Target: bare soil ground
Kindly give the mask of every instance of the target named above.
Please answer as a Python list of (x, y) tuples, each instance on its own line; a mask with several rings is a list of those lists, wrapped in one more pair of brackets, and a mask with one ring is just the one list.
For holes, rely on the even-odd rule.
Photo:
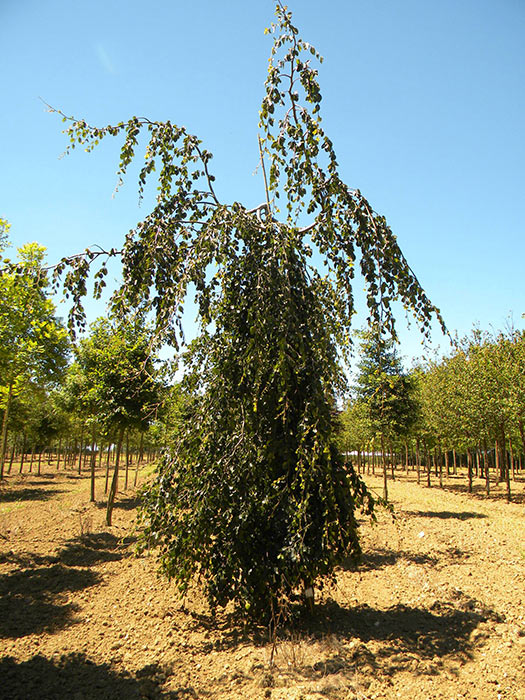
[[(47, 699), (192, 698), (301, 700), (394, 698), (425, 699), (525, 699), (525, 525), (524, 484), (518, 485), (517, 503), (506, 504), (498, 491), (491, 500), (461, 493), (463, 482), (448, 480), (448, 491), (416, 485), (412, 473), (389, 485), (397, 519), (382, 511), (375, 526), (362, 522), (364, 559), (358, 568), (340, 568), (336, 584), (319, 593), (313, 619), (299, 621), (293, 632), (282, 630), (273, 645), (265, 629), (241, 625), (228, 610), (212, 617), (198, 588), (182, 603), (173, 586), (156, 576), (155, 555), (134, 557), (131, 530), (136, 503), (132, 492), (120, 493), (111, 529), (104, 526), (104, 503), (89, 504), (89, 478), (47, 467), (44, 474), (10, 476), (0, 487), (0, 699)], [(371, 487), (380, 489), (379, 478), (366, 477)]]

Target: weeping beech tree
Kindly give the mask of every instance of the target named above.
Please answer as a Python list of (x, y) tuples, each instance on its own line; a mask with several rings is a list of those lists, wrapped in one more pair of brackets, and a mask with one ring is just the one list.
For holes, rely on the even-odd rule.
[(56, 265), (55, 277), (75, 300), (69, 321), (71, 328), (85, 324), (81, 301), (90, 269), (96, 265), (94, 293), (101, 295), (108, 257), (121, 256), (124, 282), (112, 298), (113, 311), (124, 313), (137, 306), (151, 310), (158, 338), (178, 348), (184, 343), (183, 312), (188, 289), (196, 289), (201, 333), (185, 352), (186, 382), (194, 396), (186, 407), (187, 419), (145, 493), (141, 516), (144, 545), (159, 545), (162, 569), (185, 590), (194, 573), (201, 574), (212, 606), (233, 601), (254, 615), (266, 615), (302, 587), (307, 593), (346, 556), (359, 554), (355, 509), (373, 510), (373, 500), (353, 470), (345, 470), (334, 441), (333, 401), (344, 382), (342, 369), (350, 344), (350, 327), (354, 309), (352, 286), (357, 264), (365, 282), (370, 324), (395, 337), (393, 301), (400, 301), (415, 317), (423, 333), (427, 334), (434, 314), (444, 328), (440, 313), (430, 302), (408, 264), (383, 216), (377, 215), (359, 190), (350, 189), (340, 178), (334, 147), (320, 124), (321, 94), (313, 62), (322, 60), (316, 50), (300, 38), (287, 8), (278, 2), (275, 22), (268, 31), (274, 38), (259, 123), (259, 141), (265, 201), (254, 209), (220, 200), (214, 188), (210, 152), (182, 126), (139, 118), (101, 128), (65, 116), (71, 149), (81, 144), (88, 152), (108, 136), (123, 136), (119, 172), (121, 180), (146, 134), (145, 162), (139, 174), (139, 198), (148, 180), (157, 176), (158, 198), (153, 210), (127, 235), (122, 250), (89, 249)]

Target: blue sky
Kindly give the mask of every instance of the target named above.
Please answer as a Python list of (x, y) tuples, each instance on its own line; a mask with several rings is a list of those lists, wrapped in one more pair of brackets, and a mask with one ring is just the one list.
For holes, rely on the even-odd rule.
[[(433, 302), (440, 307), (450, 331), (466, 334), (476, 322), (483, 328), (503, 328), (510, 313), (517, 327), (523, 327), (525, 235), (525, 2), (521, 0), (442, 0), (430, 3), (413, 0), (325, 1), (298, 0), (289, 4), (302, 37), (313, 44), (326, 59), (320, 69), (323, 124), (337, 151), (341, 174), (350, 187), (359, 187), (377, 211), (385, 215), (410, 263)], [(271, 0), (202, 0), (198, 3), (163, 0), (83, 3), (60, 0), (0, 0), (0, 81), (4, 103), (0, 116), (0, 216), (10, 219), (14, 245), (35, 239), (47, 247), (50, 262), (94, 244), (119, 245), (127, 231), (147, 213), (147, 203), (137, 208), (136, 182), (130, 178), (114, 199), (119, 143), (104, 144), (89, 155), (80, 150), (63, 159), (58, 159), (67, 144), (59, 118), (47, 112), (39, 98), (96, 126), (140, 116), (183, 124), (213, 152), (218, 194), (226, 201), (239, 200), (251, 207), (264, 200), (261, 176), (253, 174), (258, 162), (257, 123), (271, 41), (262, 31), (273, 20), (274, 4)], [(401, 353), (409, 358), (422, 350), (416, 330), (406, 331), (400, 318)], [(433, 341), (445, 351), (447, 343), (436, 330)], [(88, 305), (93, 318), (102, 309)]]

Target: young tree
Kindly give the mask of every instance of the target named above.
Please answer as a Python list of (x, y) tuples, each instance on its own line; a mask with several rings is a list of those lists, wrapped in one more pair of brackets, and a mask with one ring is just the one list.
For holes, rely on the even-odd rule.
[(357, 398), (366, 404), (373, 431), (380, 436), (383, 465), (383, 476), (384, 500), (388, 499), (386, 448), (386, 442), (407, 436), (417, 417), (417, 409), (411, 377), (403, 369), (392, 339), (385, 339), (378, 329), (361, 332), (359, 372), (355, 385), (355, 391)]
[(35, 243), (28, 243), (18, 250), (19, 259), (13, 271), (4, 271), (0, 278), (0, 382), (3, 411), (2, 432), (0, 446), (0, 480), (3, 476), (7, 439), (7, 429), (12, 398), (25, 382), (32, 381), (49, 384), (57, 380), (65, 369), (69, 352), (69, 343), (66, 330), (55, 316), (55, 307), (46, 294), (47, 276), (42, 270), (45, 248)]
[(77, 368), (75, 372), (74, 385), (80, 388), (81, 400), (80, 406), (91, 419), (96, 415), (98, 421), (117, 436), (116, 462), (108, 498), (106, 519), (107, 525), (111, 525), (113, 508), (118, 486), (119, 464), (125, 430), (136, 428), (145, 429), (154, 418), (162, 398), (161, 393), (162, 388), (150, 351), (148, 333), (142, 329), (142, 319), (126, 320), (118, 324), (103, 318), (92, 324), (89, 336), (80, 341), (76, 354)]
[[(261, 169), (265, 180), (264, 202), (253, 209), (221, 201), (215, 191), (210, 152), (182, 126), (135, 117), (125, 123), (98, 128), (76, 119), (67, 128), (72, 148), (81, 143), (89, 151), (105, 137), (124, 135), (119, 172), (121, 178), (134, 157), (141, 131), (149, 133), (144, 163), (139, 176), (139, 196), (157, 167), (159, 196), (154, 210), (127, 236), (122, 250), (92, 251), (61, 262), (56, 269), (57, 278), (68, 268), (65, 283), (75, 302), (70, 325), (84, 323), (80, 302), (90, 265), (105, 256), (122, 255), (123, 284), (111, 302), (117, 314), (141, 304), (154, 311), (157, 335), (177, 347), (181, 338), (184, 301), (191, 284), (195, 286), (202, 332), (188, 356), (190, 379), (196, 387), (192, 417), (174, 453), (160, 466), (157, 481), (146, 496), (144, 516), (148, 541), (162, 543), (164, 569), (184, 587), (196, 569), (205, 577), (211, 603), (223, 604), (232, 599), (258, 613), (269, 609), (301, 583), (309, 592), (317, 577), (330, 571), (346, 554), (359, 552), (353, 508), (368, 504), (366, 490), (353, 473), (345, 474), (333, 442), (330, 410), (340, 379), (339, 359), (350, 345), (350, 322), (354, 311), (352, 284), (356, 262), (365, 280), (370, 320), (395, 336), (392, 302), (398, 300), (413, 313), (426, 334), (433, 314), (443, 323), (412, 272), (383, 216), (377, 215), (359, 190), (351, 189), (340, 179), (334, 147), (320, 124), (321, 94), (312, 60), (322, 60), (316, 50), (300, 38), (287, 9), (279, 2), (276, 8), (277, 22), (269, 31), (275, 36), (260, 117)], [(315, 249), (325, 269), (319, 271), (308, 264)], [(100, 292), (105, 272), (104, 263), (97, 273), (95, 293)]]

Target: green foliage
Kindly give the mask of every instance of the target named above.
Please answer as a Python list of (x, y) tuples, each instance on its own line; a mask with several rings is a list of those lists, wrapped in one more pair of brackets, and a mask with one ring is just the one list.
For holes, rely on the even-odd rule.
[(0, 253), (9, 245), (8, 232), (9, 234), (10, 224), (6, 219), (0, 218)]
[(18, 250), (19, 261), (16, 265), (16, 271), (4, 271), (0, 277), (0, 405), (3, 410), (2, 431), (0, 442), (0, 478), (2, 478), (7, 444), (7, 434), (11, 404), (14, 398), (30, 384), (47, 386), (57, 381), (65, 369), (69, 352), (69, 343), (66, 330), (55, 316), (55, 308), (46, 294), (47, 278), (42, 269), (45, 249), (35, 243), (28, 243)]
[(361, 332), (361, 358), (358, 366), (359, 372), (355, 387), (356, 396), (366, 407), (372, 430), (389, 438), (406, 436), (417, 418), (417, 404), (414, 397), (414, 389), (411, 377), (404, 372), (392, 339), (387, 340), (379, 333), (372, 331)]
[(47, 279), (42, 270), (45, 249), (35, 243), (28, 243), (18, 250), (19, 261), (17, 273), (4, 272), (0, 278), (0, 369), (3, 386), (29, 379), (51, 382), (59, 378), (66, 365), (69, 348), (66, 330), (55, 316), (55, 307), (46, 294)]
[(430, 362), (417, 371), (417, 383), (421, 400), (422, 414), (420, 433), (428, 444), (439, 444), (446, 449), (475, 450), (482, 446), (493, 446), (496, 441), (510, 434), (515, 442), (519, 440), (523, 443), (523, 417), (525, 410), (525, 333), (512, 330), (507, 332), (489, 333), (475, 329), (470, 335), (457, 342), (455, 351), (451, 356)]
[(76, 352), (76, 362), (70, 370), (66, 387), (71, 401), (80, 401), (82, 412), (93, 415), (108, 430), (135, 428), (145, 429), (154, 418), (162, 399), (162, 388), (150, 351), (148, 333), (140, 329), (141, 321), (116, 324), (105, 318), (101, 318), (91, 325), (89, 336), (81, 340)]
[(373, 503), (360, 480), (344, 470), (341, 457), (335, 445), (330, 398), (342, 380), (330, 326), (326, 323), (316, 281), (308, 276), (305, 257), (283, 240), (277, 245), (254, 228), (244, 231), (241, 254), (229, 261), (220, 287), (209, 304), (215, 327), (214, 334), (204, 333), (193, 345), (185, 358), (190, 371), (184, 381), (195, 397), (174, 450), (165, 458), (154, 486), (146, 491), (142, 516), (145, 544), (160, 544), (162, 569), (185, 589), (194, 573), (199, 573), (206, 583), (210, 605), (224, 605), (231, 599), (258, 617), (267, 614), (299, 587), (308, 585), (330, 572), (343, 557), (359, 555), (355, 506), (370, 510)]
[[(82, 297), (86, 292), (86, 281), (91, 265), (108, 256), (122, 255), (123, 286), (113, 297), (113, 306), (120, 313), (143, 302), (155, 313), (157, 333), (176, 347), (181, 336), (184, 301), (191, 283), (198, 289), (201, 319), (207, 320), (207, 300), (239, 242), (239, 232), (250, 226), (264, 230), (266, 220), (274, 223), (273, 233), (278, 239), (284, 227), (292, 237), (291, 247), (300, 247), (308, 239), (325, 264), (332, 299), (330, 310), (343, 347), (347, 341), (354, 306), (352, 286), (356, 261), (364, 278), (370, 320), (395, 336), (393, 301), (399, 301), (414, 315), (423, 332), (427, 335), (434, 314), (444, 329), (439, 311), (431, 304), (409, 266), (383, 216), (377, 215), (359, 190), (350, 189), (340, 178), (333, 144), (322, 129), (320, 111), (321, 94), (312, 60), (320, 58), (314, 48), (300, 39), (289, 12), (279, 3), (276, 8), (277, 22), (270, 30), (275, 36), (260, 116), (262, 156), (269, 161), (269, 178), (266, 202), (249, 211), (240, 203), (229, 204), (218, 199), (210, 167), (213, 154), (203, 148), (199, 139), (177, 124), (134, 117), (128, 121), (104, 127), (91, 127), (86, 121), (72, 119), (53, 109), (71, 123), (66, 130), (70, 150), (80, 145), (90, 152), (103, 138), (123, 136), (118, 177), (123, 178), (138, 149), (141, 132), (148, 134), (143, 163), (139, 176), (139, 197), (147, 181), (157, 175), (157, 206), (126, 237), (122, 250), (87, 250), (84, 254), (65, 259), (55, 268), (56, 280), (65, 273), (64, 286), (74, 301), (70, 323), (83, 325)], [(299, 214), (314, 216), (312, 222), (302, 228), (297, 227)], [(104, 263), (97, 273), (96, 293), (106, 273)], [(287, 214), (282, 225), (277, 222), (281, 200)]]
[[(349, 188), (340, 178), (333, 144), (321, 128), (319, 84), (312, 62), (321, 58), (314, 48), (300, 39), (287, 10), (279, 1), (276, 8), (277, 23), (269, 30), (274, 40), (260, 117), (261, 168), (265, 181), (265, 202), (253, 209), (220, 200), (214, 188), (210, 152), (182, 126), (138, 118), (100, 128), (64, 116), (71, 149), (80, 145), (90, 152), (104, 137), (123, 137), (118, 177), (122, 178), (136, 155), (142, 133), (147, 143), (139, 179), (139, 198), (156, 171), (158, 195), (154, 209), (127, 235), (122, 250), (90, 250), (60, 262), (55, 269), (55, 283), (64, 277), (64, 287), (73, 300), (70, 328), (84, 324), (82, 301), (91, 267), (104, 260), (95, 275), (95, 295), (102, 290), (106, 258), (121, 255), (124, 282), (112, 299), (113, 312), (120, 316), (137, 307), (153, 313), (156, 337), (178, 347), (183, 337), (182, 320), (187, 292), (196, 288), (201, 334), (186, 354), (188, 402), (183, 406), (188, 418), (145, 497), (143, 520), (146, 543), (161, 545), (163, 569), (185, 588), (194, 572), (204, 576), (211, 604), (223, 605), (231, 599), (260, 616), (301, 585), (310, 586), (346, 556), (359, 553), (355, 507), (371, 510), (372, 499), (353, 472), (345, 473), (335, 442), (331, 408), (343, 382), (339, 363), (350, 345), (350, 323), (355, 310), (352, 287), (356, 263), (364, 279), (370, 320), (395, 337), (392, 305), (396, 300), (412, 312), (425, 335), (434, 315), (442, 325), (442, 317), (426, 296), (384, 218), (376, 213), (360, 192)], [(319, 272), (307, 263), (314, 254), (324, 267)]]

